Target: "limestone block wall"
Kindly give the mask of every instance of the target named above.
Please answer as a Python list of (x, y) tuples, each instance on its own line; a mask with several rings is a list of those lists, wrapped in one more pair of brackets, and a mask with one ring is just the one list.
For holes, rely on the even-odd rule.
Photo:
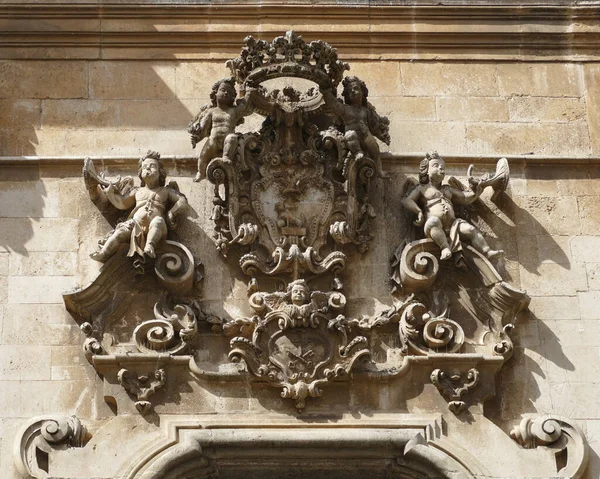
[[(515, 355), (498, 377), (497, 396), (486, 405), (486, 415), (507, 432), (524, 415), (555, 413), (573, 418), (585, 430), (592, 452), (586, 479), (600, 477), (600, 387), (595, 367), (600, 358), (600, 124), (600, 65), (567, 53), (560, 58), (470, 55), (410, 58), (407, 53), (357, 54), (346, 44), (340, 56), (351, 63), (351, 72), (365, 81), (378, 112), (390, 117), (392, 142), (384, 165), (394, 180), (378, 185), (377, 196), (379, 242), (347, 274), (356, 280), (348, 283), (350, 301), (389, 304), (388, 264), (400, 234), (400, 225), (391, 223), (400, 205), (399, 188), (408, 175), (415, 175), (420, 154), (436, 149), (449, 160), (448, 174), (463, 175), (469, 162), (475, 162), (478, 172), (491, 171), (494, 159), (508, 155), (513, 173), (507, 199), (498, 207), (485, 200), (485, 205), (498, 215), (497, 222), (482, 227), (493, 245), (507, 251), (500, 268), (509, 283), (527, 290), (532, 298), (531, 313), (517, 326)], [(208, 281), (204, 297), (216, 307), (226, 301), (231, 312), (243, 300), (234, 281), (212, 249), (210, 216), (211, 186), (191, 183), (195, 167), (186, 125), (207, 100), (212, 82), (227, 75), (222, 51), (213, 59), (163, 53), (157, 58), (72, 58), (58, 51), (53, 55), (4, 55), (0, 61), (0, 478), (17, 478), (12, 459), (13, 439), (22, 422), (33, 416), (54, 413), (72, 414), (99, 427), (114, 415), (102, 396), (102, 383), (81, 352), (83, 336), (63, 306), (61, 293), (92, 280), (99, 267), (87, 257), (110, 226), (87, 197), (80, 172), (84, 156), (110, 157), (102, 164), (109, 175), (134, 174), (135, 159), (151, 148), (166, 156), (170, 176), (178, 180), (196, 215), (187, 221), (205, 231), (194, 247), (205, 264)], [(279, 18), (264, 35), (269, 40), (295, 25)], [(239, 26), (240, 32), (230, 35), (234, 57), (249, 29)], [(313, 24), (310, 35), (295, 27), (308, 41), (317, 38)], [(252, 129), (261, 123), (251, 117), (242, 128)], [(227, 402), (215, 402), (222, 413), (228, 410)]]

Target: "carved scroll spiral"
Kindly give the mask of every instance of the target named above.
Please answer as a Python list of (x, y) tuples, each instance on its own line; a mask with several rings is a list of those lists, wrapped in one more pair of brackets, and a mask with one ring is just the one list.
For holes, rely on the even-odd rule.
[(448, 352), (453, 353), (458, 351), (464, 342), (464, 332), (461, 326), (457, 323), (447, 318), (438, 317), (436, 318), (428, 319), (425, 323), (423, 331), (423, 338), (428, 347), (434, 350), (444, 349), (444, 352)]
[(435, 254), (439, 249), (432, 240), (425, 239), (410, 243), (404, 248), (400, 265), (400, 276), (403, 287), (407, 291), (422, 291), (432, 286), (436, 279), (439, 271), (439, 262)]
[(190, 347), (190, 343), (197, 334), (197, 320), (195, 314), (189, 306), (177, 305), (173, 310), (166, 313), (159, 311), (158, 304), (155, 307), (155, 314), (160, 317), (144, 322), (136, 327), (133, 333), (133, 340), (137, 348), (143, 352), (165, 352), (171, 354), (180, 354), (186, 352)]
[(195, 269), (196, 267), (193, 256), (188, 248), (182, 244), (174, 241), (166, 241), (164, 246), (161, 249), (155, 263), (155, 271), (159, 282), (169, 291), (178, 295), (185, 295), (190, 293), (194, 286)]

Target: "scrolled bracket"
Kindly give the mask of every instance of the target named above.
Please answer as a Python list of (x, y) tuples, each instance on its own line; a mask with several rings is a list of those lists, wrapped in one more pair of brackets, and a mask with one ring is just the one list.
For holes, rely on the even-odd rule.
[(33, 418), (25, 424), (17, 435), (13, 451), (13, 457), (17, 470), (22, 476), (34, 479), (41, 478), (47, 478), (52, 476), (49, 469), (49, 456), (56, 451), (82, 447), (87, 443), (91, 436), (78, 418), (74, 416), (69, 417), (56, 415), (58, 416), (41, 416)]
[(524, 418), (518, 426), (514, 427), (510, 433), (511, 438), (524, 448), (529, 449), (540, 447), (545, 447), (555, 451), (555, 458), (557, 475), (552, 477), (580, 479), (586, 470), (589, 453), (589, 447), (582, 431), (567, 418), (555, 415), (546, 415), (536, 418)]

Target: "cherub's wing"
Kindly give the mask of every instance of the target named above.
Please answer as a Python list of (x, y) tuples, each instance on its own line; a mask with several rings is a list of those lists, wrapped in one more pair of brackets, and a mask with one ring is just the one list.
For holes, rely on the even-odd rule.
[(329, 298), (329, 294), (319, 291), (313, 291), (310, 296), (312, 305), (313, 305), (315, 309), (319, 309), (327, 307)]
[(181, 194), (180, 189), (177, 182), (175, 180), (171, 179), (167, 184), (166, 186), (171, 189), (175, 191), (180, 194)]
[(281, 309), (285, 301), (286, 293), (280, 292), (264, 294), (263, 298), (267, 307), (271, 311)]
[(367, 103), (367, 107), (369, 112), (368, 119), (369, 129), (374, 136), (383, 142), (387, 145), (390, 145), (391, 139), (389, 132), (389, 128), (390, 122), (388, 118), (384, 116), (380, 116), (376, 111), (374, 106), (370, 103)]
[(211, 105), (208, 104), (201, 107), (201, 109), (189, 125), (187, 130), (190, 134), (192, 138), (192, 146), (195, 147), (201, 140), (209, 135), (212, 124), (210, 112)]
[[(472, 213), (475, 209), (475, 204), (481, 200), (477, 199), (472, 204), (466, 205), (454, 204), (455, 213), (457, 217), (470, 221)], [(467, 186), (454, 176), (448, 177), (448, 185), (452, 188), (459, 191), (471, 191)]]

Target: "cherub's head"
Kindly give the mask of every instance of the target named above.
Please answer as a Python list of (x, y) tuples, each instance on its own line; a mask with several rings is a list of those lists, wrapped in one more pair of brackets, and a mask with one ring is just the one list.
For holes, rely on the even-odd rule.
[(310, 290), (305, 280), (296, 280), (288, 285), (287, 291), (290, 296), (291, 301), (293, 305), (300, 306), (309, 302)]
[(231, 106), (234, 104), (237, 93), (235, 87), (235, 78), (225, 78), (227, 79), (222, 79), (214, 83), (211, 90), (210, 98), (213, 106), (217, 106), (217, 104), (223, 104), (221, 105)]
[(365, 106), (367, 104), (368, 90), (365, 82), (354, 76), (344, 77), (342, 82), (343, 88), (342, 96), (343, 96), (346, 104), (361, 105)]
[(149, 150), (146, 155), (139, 160), (138, 176), (141, 181), (141, 186), (146, 186), (146, 180), (150, 181), (154, 183), (157, 179), (159, 186), (165, 186), (167, 173), (160, 157), (160, 153)]
[(431, 179), (435, 182), (440, 182), (444, 179), (445, 173), (445, 162), (436, 151), (431, 153), (427, 153), (424, 159), (420, 162), (419, 171), (419, 182), (422, 184), (427, 184)]

